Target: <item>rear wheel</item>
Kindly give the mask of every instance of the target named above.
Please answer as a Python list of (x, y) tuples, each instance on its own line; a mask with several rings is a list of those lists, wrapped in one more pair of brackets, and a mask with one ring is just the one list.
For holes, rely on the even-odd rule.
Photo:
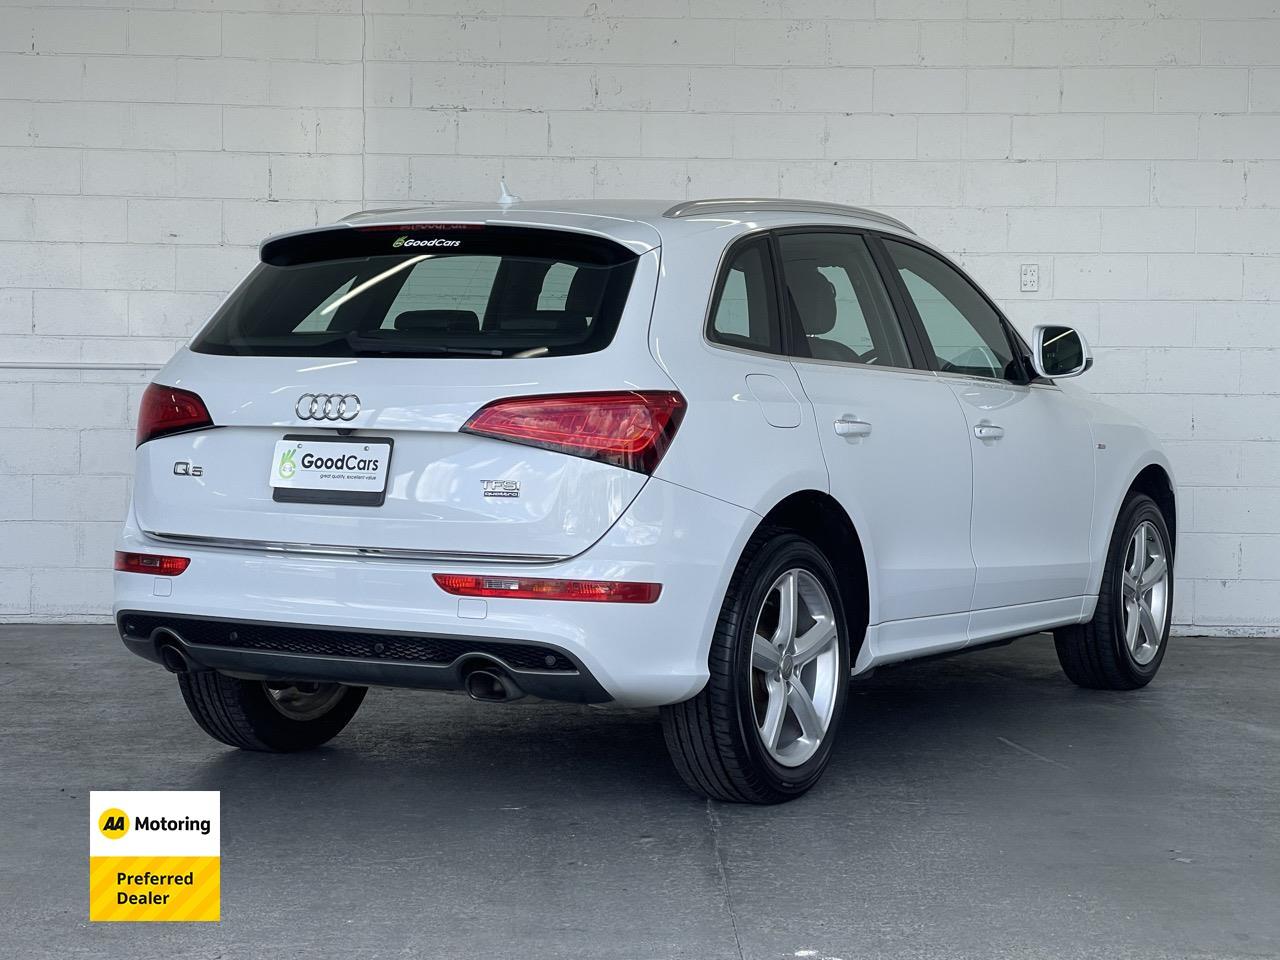
[(1171, 539), (1164, 516), (1155, 502), (1144, 494), (1131, 494), (1123, 505), (1113, 533), (1094, 616), (1092, 621), (1055, 630), (1055, 647), (1063, 670), (1076, 685), (1096, 689), (1133, 689), (1146, 685), (1155, 676), (1166, 650), (1172, 610), (1173, 588)]
[(662, 709), (664, 732), (676, 768), (690, 788), (716, 800), (773, 804), (797, 797), (814, 785), (827, 765), (846, 696), (849, 668), (844, 613), (831, 564), (813, 543), (791, 532), (767, 531), (754, 537), (731, 581), (712, 642), (709, 682), (694, 699)]
[(329, 741), (347, 725), (362, 702), (367, 688), (330, 683), (310, 683), (302, 681), (250, 681), (227, 676), (213, 671), (193, 671), (178, 675), (181, 692), (191, 715), (205, 732), (219, 741), (242, 749), (275, 752), (288, 752), (309, 749)]

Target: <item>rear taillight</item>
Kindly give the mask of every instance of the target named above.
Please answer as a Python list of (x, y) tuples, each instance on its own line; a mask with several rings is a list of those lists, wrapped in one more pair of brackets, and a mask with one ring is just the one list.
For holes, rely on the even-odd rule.
[(118, 571), (166, 576), (176, 576), (184, 572), (190, 564), (190, 559), (185, 557), (162, 555), (154, 555), (129, 552), (115, 551), (114, 569)]
[(663, 589), (659, 583), (533, 578), (484, 575), (433, 574), (434, 581), (447, 593), (461, 596), (596, 602), (631, 603), (654, 603)]
[(195, 393), (177, 388), (153, 383), (146, 388), (141, 401), (136, 436), (137, 445), (168, 434), (213, 426), (213, 421), (202, 399)]
[(686, 408), (684, 398), (675, 391), (630, 391), (520, 397), (495, 401), (478, 410), (462, 428), (463, 432), (506, 440), (609, 463), (643, 473), (652, 473), (670, 445)]

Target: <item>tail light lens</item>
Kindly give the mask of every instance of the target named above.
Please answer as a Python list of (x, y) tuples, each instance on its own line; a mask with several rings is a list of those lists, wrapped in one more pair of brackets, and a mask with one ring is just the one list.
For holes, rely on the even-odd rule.
[(462, 428), (463, 432), (497, 438), (609, 463), (642, 473), (652, 473), (669, 447), (687, 407), (684, 398), (675, 391), (628, 391), (535, 396), (498, 400), (478, 410)]
[(433, 574), (434, 581), (447, 593), (461, 596), (596, 602), (631, 603), (654, 603), (660, 595), (662, 584), (641, 582), (556, 579), (453, 574)]
[(190, 558), (176, 556), (156, 555), (115, 551), (114, 569), (123, 572), (150, 574), (160, 576), (176, 576), (184, 572), (190, 564)]
[(164, 435), (215, 425), (202, 399), (195, 393), (177, 388), (152, 383), (146, 388), (141, 401), (136, 437), (137, 446)]

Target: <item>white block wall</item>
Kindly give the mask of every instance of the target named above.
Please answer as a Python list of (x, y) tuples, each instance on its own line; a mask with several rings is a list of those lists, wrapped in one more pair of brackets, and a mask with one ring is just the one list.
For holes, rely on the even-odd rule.
[[(1078, 325), (1096, 346), (1098, 365), (1083, 383), (1148, 420), (1166, 441), (1179, 470), (1182, 515), (1176, 619), (1182, 631), (1280, 634), (1280, 306), (1271, 301), (1280, 283), (1280, 5), (1262, 0), (363, 0), (0, 0), (0, 362), (49, 365), (0, 370), (0, 620), (95, 618), (108, 609), (111, 536), (126, 504), (133, 412), (148, 370), (52, 368), (58, 364), (159, 364), (254, 261), (254, 245), (268, 232), (329, 221), (362, 205), (493, 197), (500, 173), (526, 198), (745, 195), (816, 197), (885, 207), (960, 257), (1023, 326), (1050, 318)], [(1021, 263), (1040, 265), (1040, 292), (1018, 292)]]

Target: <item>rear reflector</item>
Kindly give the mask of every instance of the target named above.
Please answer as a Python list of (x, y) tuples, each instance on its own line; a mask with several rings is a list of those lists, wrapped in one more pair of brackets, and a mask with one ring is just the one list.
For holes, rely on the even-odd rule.
[(495, 401), (478, 410), (462, 428), (463, 432), (516, 442), (608, 463), (642, 473), (652, 473), (670, 445), (687, 406), (681, 394), (673, 391), (630, 391), (520, 397)]
[(213, 421), (202, 399), (194, 392), (153, 383), (145, 389), (141, 402), (136, 435), (136, 442), (139, 446), (147, 441), (169, 434), (213, 426)]
[(176, 576), (184, 572), (190, 564), (190, 559), (185, 557), (161, 555), (154, 555), (115, 551), (114, 568), (117, 571), (165, 576)]
[(663, 587), (657, 583), (533, 578), (448, 574), (433, 574), (434, 581), (447, 593), (461, 596), (619, 603), (654, 603), (658, 598)]

